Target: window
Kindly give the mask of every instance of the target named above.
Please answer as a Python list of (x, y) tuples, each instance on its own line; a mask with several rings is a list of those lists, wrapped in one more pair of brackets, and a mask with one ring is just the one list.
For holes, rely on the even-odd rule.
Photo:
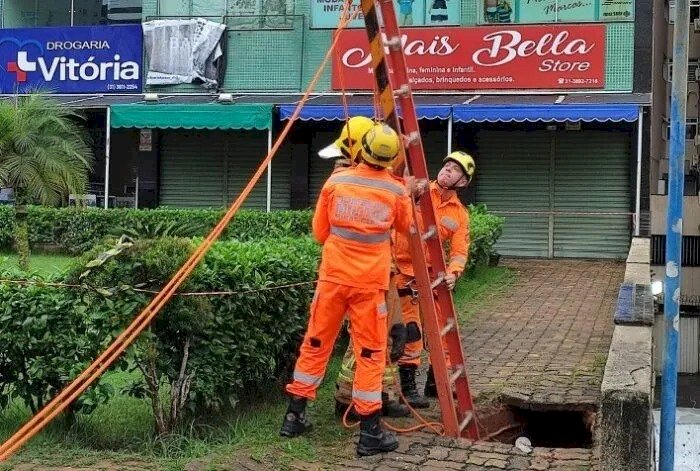
[[(700, 59), (694, 58), (688, 59), (688, 69), (687, 82), (696, 82), (700, 77)], [(666, 59), (664, 64), (663, 71), (663, 76), (666, 81), (670, 83), (672, 79), (673, 65), (672, 61), (670, 59)]]
[(223, 21), (226, 15), (226, 23), (229, 29), (284, 29), (293, 28), (293, 19), (288, 15), (294, 15), (294, 0), (158, 0), (158, 18), (182, 18), (202, 17), (212, 21)]
[[(689, 0), (690, 12), (690, 18), (689, 23), (692, 24), (696, 19), (700, 19), (700, 0)], [(675, 13), (675, 8), (676, 0), (667, 0), (667, 7), (666, 11), (667, 17), (667, 21), (670, 25), (674, 23)]]
[[(686, 125), (685, 140), (694, 140), (695, 136), (698, 132), (698, 119), (694, 118), (686, 118)], [(663, 136), (664, 140), (670, 140), (670, 122), (668, 118), (664, 118), (664, 127), (665, 131)]]
[(141, 23), (142, 0), (57, 0), (47, 1), (25, 0), (5, 0), (3, 10), (3, 24), (5, 28), (55, 26), (71, 26), (112, 24), (127, 23)]
[(569, 0), (476, 0), (478, 12), (478, 23), (483, 24), (489, 24), (518, 23), (522, 24), (564, 22), (596, 22), (633, 21), (635, 0), (591, 0), (587, 1)]

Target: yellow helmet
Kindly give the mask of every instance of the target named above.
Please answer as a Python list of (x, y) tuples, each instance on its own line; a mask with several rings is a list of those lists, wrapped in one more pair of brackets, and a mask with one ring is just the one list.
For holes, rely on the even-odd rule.
[(400, 146), (400, 140), (398, 135), (392, 128), (385, 124), (375, 124), (362, 138), (362, 149), (361, 156), (367, 162), (385, 168), (391, 167), (399, 152)]
[(330, 145), (322, 149), (317, 154), (324, 159), (339, 158), (344, 157), (348, 159), (357, 160), (361, 147), (361, 138), (366, 132), (374, 126), (374, 121), (369, 118), (362, 116), (353, 116), (344, 124), (339, 137)]
[(464, 152), (460, 151), (455, 151), (446, 156), (443, 160), (443, 164), (449, 161), (452, 161), (456, 163), (461, 167), (465, 175), (470, 182), (475, 172), (476, 167), (474, 159), (468, 154)]

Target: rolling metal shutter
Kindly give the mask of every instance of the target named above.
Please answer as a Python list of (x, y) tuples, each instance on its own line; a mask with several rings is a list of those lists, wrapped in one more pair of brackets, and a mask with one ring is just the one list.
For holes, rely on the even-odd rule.
[[(247, 131), (228, 131), (227, 153), (228, 157), (224, 177), (227, 194), (227, 207), (235, 200), (249, 181), (267, 153), (267, 131), (245, 130)], [(267, 178), (266, 172), (261, 175), (260, 179), (244, 203), (242, 207), (246, 209), (266, 210)], [(275, 166), (273, 159), (272, 172), (274, 182)], [(276, 193), (273, 186), (272, 194)], [(289, 194), (287, 191), (287, 199)]]
[(630, 138), (627, 133), (618, 131), (586, 130), (578, 132), (560, 132), (556, 134), (555, 159), (553, 257), (626, 258), (630, 243), (632, 219), (629, 159), (630, 155)]
[(550, 132), (544, 131), (522, 131), (484, 130), (479, 132), (477, 140), (478, 146), (476, 192), (476, 201), (487, 205), (488, 210), (506, 218), (503, 233), (495, 248), (503, 255), (547, 257), (548, 253), (548, 243), (550, 200), (549, 189), (550, 184), (551, 148)]

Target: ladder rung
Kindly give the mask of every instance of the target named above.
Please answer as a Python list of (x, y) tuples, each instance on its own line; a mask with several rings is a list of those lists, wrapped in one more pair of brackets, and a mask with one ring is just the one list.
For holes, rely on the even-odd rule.
[(431, 289), (434, 289), (443, 282), (445, 278), (445, 275), (446, 274), (442, 273), (432, 282), (431, 287)]
[(441, 329), (440, 336), (443, 337), (450, 331), (455, 327), (455, 323), (454, 319), (449, 319), (445, 326)]
[(436, 227), (433, 225), (431, 225), (429, 229), (422, 235), (422, 240), (424, 240), (424, 241), (430, 238), (434, 237), (437, 232)]
[(404, 84), (394, 91), (394, 96), (406, 96), (409, 94), (410, 90), (408, 84)]
[(454, 373), (450, 376), (450, 380), (449, 384), (451, 385), (455, 383), (459, 377), (461, 377), (464, 373), (464, 367), (460, 365)]
[(465, 418), (462, 421), (459, 426), (459, 430), (460, 434), (469, 424), (472, 421), (473, 417), (473, 413), (470, 411), (465, 414)]
[(384, 42), (386, 46), (393, 50), (399, 50), (401, 46), (401, 38), (398, 36), (393, 36), (390, 38), (386, 38)]

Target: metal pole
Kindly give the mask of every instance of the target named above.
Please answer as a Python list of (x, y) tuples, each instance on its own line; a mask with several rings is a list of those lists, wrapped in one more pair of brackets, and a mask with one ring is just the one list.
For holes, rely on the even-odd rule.
[(452, 151), (452, 147), (453, 125), (453, 119), (452, 114), (451, 112), (448, 118), (447, 129), (447, 154), (449, 155)]
[(71, 0), (70, 21), (70, 26), (73, 27), (74, 25), (74, 0)]
[(689, 24), (689, 1), (676, 1), (673, 43), (673, 64), (671, 98), (671, 122), (669, 152), (669, 185), (666, 227), (666, 266), (664, 290), (665, 345), (662, 378), (659, 471), (674, 471), (674, 457), (677, 389), (679, 306), (681, 274), (681, 254), (685, 142)]
[(641, 184), (642, 162), (642, 150), (643, 114), (643, 108), (640, 107), (638, 115), (637, 157), (636, 182), (635, 214), (635, 228), (634, 233), (637, 238), (640, 234), (641, 206)]
[[(271, 210), (271, 194), (272, 188), (271, 161), (269, 161), (267, 167), (267, 190), (266, 211), (269, 213)], [(268, 155), (271, 150), (272, 146), (272, 125), (268, 130)]]
[(105, 179), (104, 202), (104, 208), (107, 209), (108, 207), (109, 195), (109, 183), (110, 161), (111, 135), (111, 107), (107, 107), (106, 116), (106, 123), (105, 156)]

